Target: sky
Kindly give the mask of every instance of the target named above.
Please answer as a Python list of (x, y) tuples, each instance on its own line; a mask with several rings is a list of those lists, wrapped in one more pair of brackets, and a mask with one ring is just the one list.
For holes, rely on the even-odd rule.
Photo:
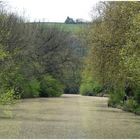
[(5, 0), (7, 4), (10, 11), (16, 12), (20, 15), (24, 15), (25, 17), (31, 21), (37, 21), (54, 22), (64, 22), (67, 16), (68, 16), (74, 19), (81, 18), (85, 20), (90, 21), (91, 19), (91, 11), (96, 5), (99, 1), (100, 0)]

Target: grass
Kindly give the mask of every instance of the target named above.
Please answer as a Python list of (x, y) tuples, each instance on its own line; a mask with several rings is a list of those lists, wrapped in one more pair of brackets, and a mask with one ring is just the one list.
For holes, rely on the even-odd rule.
[(139, 132), (140, 128), (140, 116), (137, 116), (131, 113), (125, 112), (119, 109), (111, 108), (107, 108), (107, 102), (108, 98), (100, 97), (92, 97), (76, 95), (63, 95), (62, 97), (56, 98), (43, 98), (29, 99), (21, 100), (21, 102), (14, 105), (4, 106), (0, 106), (0, 138), (27, 138), (25, 139), (33, 138), (31, 139), (40, 138), (70, 138), (68, 139), (77, 138), (113, 138), (140, 138)]
[(88, 26), (88, 24), (68, 24), (56, 22), (44, 22), (44, 24), (42, 21), (42, 25), (43, 24), (47, 27), (47, 26), (52, 27), (56, 27), (61, 28), (66, 31), (76, 34), (80, 32), (81, 30), (85, 28), (85, 26)]

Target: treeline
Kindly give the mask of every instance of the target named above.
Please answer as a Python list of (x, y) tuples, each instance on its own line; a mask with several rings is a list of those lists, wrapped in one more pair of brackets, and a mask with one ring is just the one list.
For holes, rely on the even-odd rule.
[(65, 24), (87, 24), (88, 22), (82, 19), (78, 19), (74, 20), (75, 19), (71, 18), (68, 16), (65, 21)]
[[(0, 102), (3, 103), (12, 102), (16, 98), (46, 97), (60, 96), (65, 90), (69, 90), (74, 89), (76, 94), (79, 90), (80, 80), (80, 65), (76, 65), (81, 63), (81, 54), (78, 50), (83, 46), (77, 36), (58, 28), (54, 27), (47, 27), (40, 23), (29, 23), (22, 18), (13, 13), (8, 13), (4, 8), (2, 3), (0, 3)], [(70, 79), (72, 84), (69, 84)]]
[(128, 110), (134, 112), (140, 113), (140, 2), (101, 2), (98, 7), (98, 16), (93, 22), (88, 32), (87, 42), (89, 47), (88, 48), (88, 55), (85, 61), (85, 68), (82, 74), (82, 83), (80, 89), (81, 94), (86, 95), (95, 95), (103, 93), (109, 93), (109, 101), (108, 105), (111, 106), (123, 108), (124, 110)]
[(108, 106), (118, 107), (133, 112), (140, 113), (140, 37), (139, 39), (140, 31), (140, 6), (139, 2), (101, 2), (98, 7), (98, 17), (91, 23), (87, 25), (85, 31), (80, 33), (79, 36), (55, 26), (47, 26), (41, 23), (31, 23), (24, 20), (24, 18), (20, 17), (15, 14), (5, 11), (1, 2), (0, 3), (0, 103), (10, 102), (18, 98), (47, 97), (52, 97), (59, 96), (63, 93), (80, 93), (83, 95), (88, 95), (92, 96), (97, 95), (103, 96), (105, 94), (109, 94), (109, 99)]

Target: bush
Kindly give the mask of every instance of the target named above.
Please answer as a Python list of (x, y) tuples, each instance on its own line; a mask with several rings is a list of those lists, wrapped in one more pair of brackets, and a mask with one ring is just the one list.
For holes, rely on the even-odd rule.
[(30, 98), (35, 97), (39, 97), (40, 88), (40, 84), (38, 80), (34, 79), (30, 80), (32, 81), (27, 81), (26, 83), (25, 80), (22, 86), (21, 84), (23, 92), (22, 93), (21, 97), (24, 98)]
[(140, 115), (140, 106), (138, 106), (135, 111), (136, 114)]
[(85, 82), (87, 83), (82, 83), (80, 87), (80, 93), (83, 95), (92, 96), (97, 95), (100, 91), (101, 93), (102, 87), (100, 85), (95, 82)]
[(50, 75), (46, 75), (41, 79), (40, 86), (40, 96), (43, 97), (58, 97), (62, 95), (60, 94), (62, 94), (64, 89), (63, 88), (62, 84), (57, 80)]
[(0, 104), (4, 105), (8, 104), (12, 104), (15, 103), (15, 100), (20, 98), (20, 96), (15, 95), (14, 91), (12, 88), (11, 90), (7, 90), (5, 93), (1, 93), (0, 96)]
[(136, 112), (136, 110), (138, 107), (138, 105), (136, 101), (132, 99), (130, 99), (126, 101), (123, 107), (123, 108), (125, 111)]
[(139, 105), (140, 103), (140, 87), (137, 87), (135, 91), (135, 99)]
[(92, 84), (87, 83), (83, 83), (80, 87), (80, 93), (83, 95), (88, 95), (86, 96), (95, 95), (93, 93)]
[(112, 91), (110, 94), (109, 100), (108, 101), (108, 105), (114, 107), (116, 107), (118, 105), (122, 105), (122, 101), (125, 94), (123, 91), (115, 90), (117, 91)]
[(23, 98), (26, 98), (39, 97), (40, 86), (40, 82), (36, 79), (38, 78), (32, 77), (34, 76), (30, 77), (30, 78), (22, 74), (17, 73), (15, 78), (13, 78), (14, 84), (13, 84), (14, 86), (14, 90), (16, 95), (20, 95), (22, 99)]

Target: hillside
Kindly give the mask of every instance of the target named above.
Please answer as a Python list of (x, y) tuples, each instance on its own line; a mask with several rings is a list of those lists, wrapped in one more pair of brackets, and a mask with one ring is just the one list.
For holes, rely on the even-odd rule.
[(68, 24), (56, 22), (43, 22), (45, 23), (41, 23), (44, 24), (46, 26), (54, 27), (58, 27), (64, 29), (65, 31), (74, 32), (72, 33), (77, 33), (81, 30), (85, 28), (85, 26), (89, 25), (87, 23), (83, 24)]

